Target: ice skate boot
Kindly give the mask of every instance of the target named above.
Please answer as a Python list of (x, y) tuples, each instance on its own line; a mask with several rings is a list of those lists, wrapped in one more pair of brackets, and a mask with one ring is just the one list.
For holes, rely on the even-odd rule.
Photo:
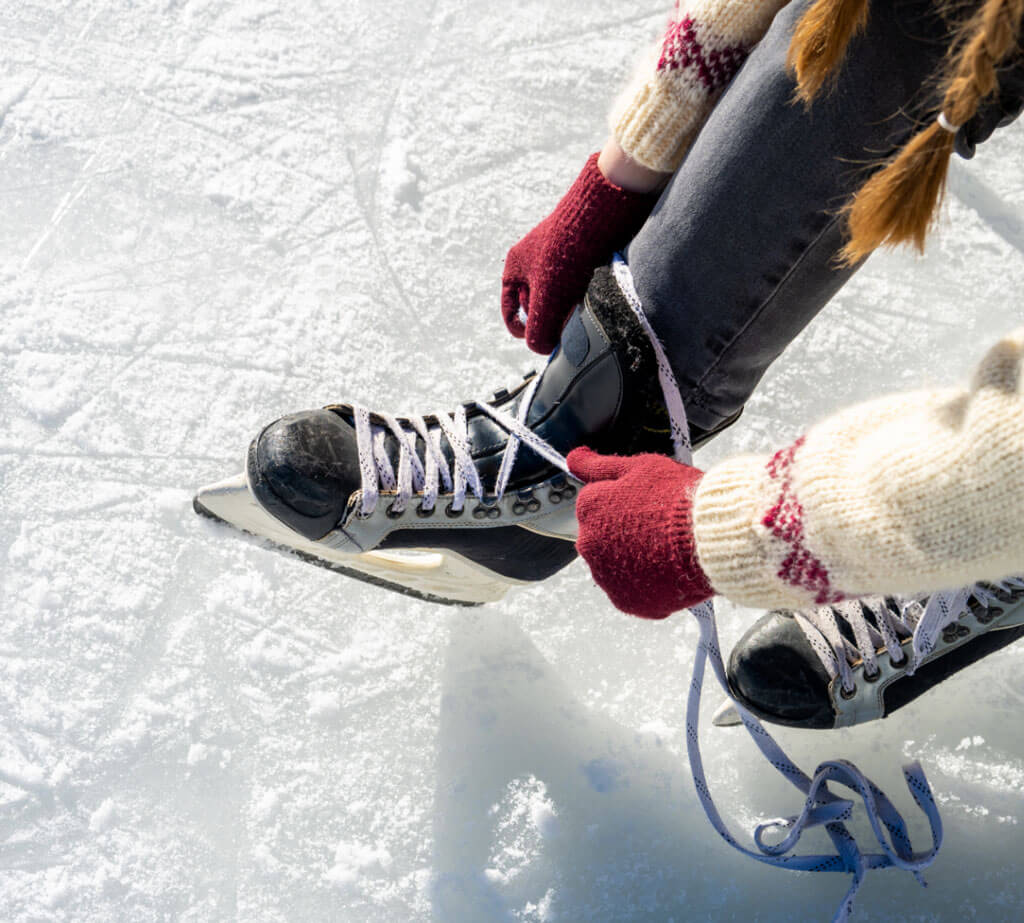
[(464, 403), (453, 412), (400, 416), (370, 412), (354, 404), (337, 404), (284, 417), (268, 425), (251, 444), (244, 473), (200, 490), (194, 501), (196, 511), (268, 540), (316, 563), (398, 591), (439, 602), (474, 604), (500, 599), (511, 586), (529, 584), (549, 577), (575, 559), (575, 497), (580, 485), (558, 467), (559, 456), (584, 443), (603, 453), (672, 452), (672, 448), (653, 349), (608, 269), (598, 270), (583, 302), (564, 328), (559, 347), (540, 376), (531, 374), (514, 388), (498, 390), (489, 401)]
[[(727, 673), (730, 689), (738, 701), (761, 720), (796, 727), (818, 729), (844, 727), (886, 717), (957, 672), (1024, 635), (1024, 578), (1011, 578), (996, 584), (981, 583), (961, 592), (912, 602), (878, 597), (802, 612), (775, 611), (765, 615), (738, 641), (729, 658)], [(712, 719), (719, 727), (740, 723), (738, 712), (727, 702)]]

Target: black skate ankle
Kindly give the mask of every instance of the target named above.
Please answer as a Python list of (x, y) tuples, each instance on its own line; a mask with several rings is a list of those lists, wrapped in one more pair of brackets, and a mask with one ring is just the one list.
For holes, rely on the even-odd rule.
[[(584, 307), (591, 312), (619, 355), (623, 374), (622, 405), (615, 427), (600, 435), (600, 445), (596, 439), (590, 448), (608, 453), (628, 455), (650, 452), (669, 455), (673, 453), (670, 422), (658, 373), (657, 360), (653, 346), (622, 291), (610, 266), (603, 266), (595, 271), (585, 296)], [(714, 429), (706, 431), (691, 423), (689, 429), (692, 448), (699, 448), (738, 420), (742, 412), (742, 408)], [(575, 316), (563, 332), (562, 349), (572, 349), (576, 336), (571, 329)]]
[[(627, 455), (649, 452), (671, 455), (673, 451), (669, 419), (658, 375), (656, 355), (647, 336), (625, 298), (609, 266), (596, 269), (586, 294), (584, 304), (592, 313), (618, 354), (623, 375), (622, 392), (622, 407), (614, 427), (599, 435), (591, 447), (599, 451)], [(572, 349), (574, 338), (571, 321), (563, 335), (562, 349)]]

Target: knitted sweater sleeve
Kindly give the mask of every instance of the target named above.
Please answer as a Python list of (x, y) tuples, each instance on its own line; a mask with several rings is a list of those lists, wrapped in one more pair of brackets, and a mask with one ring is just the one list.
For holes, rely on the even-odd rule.
[(717, 592), (737, 602), (757, 607), (799, 608), (872, 594), (926, 592), (1024, 572), (1024, 327), (997, 343), (985, 356), (967, 387), (888, 396), (843, 411), (810, 429), (803, 438), (772, 456), (731, 458), (709, 470), (696, 491), (693, 518), (698, 559)]
[(657, 172), (674, 172), (711, 109), (752, 48), (766, 32), (774, 16), (789, 0), (677, 0), (675, 11), (664, 36), (620, 98), (611, 115), (611, 133), (621, 148), (635, 161)]

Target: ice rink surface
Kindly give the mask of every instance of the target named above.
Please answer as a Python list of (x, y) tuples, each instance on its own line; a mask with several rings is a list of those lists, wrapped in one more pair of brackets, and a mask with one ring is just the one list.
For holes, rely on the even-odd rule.
[[(480, 610), (455, 610), (404, 599), (241, 542), (190, 512), (192, 490), (241, 469), (245, 446), (261, 425), (284, 413), (350, 397), (388, 411), (425, 410), (488, 394), (535, 365), (535, 358), (504, 334), (497, 306), (505, 250), (547, 212), (603, 137), (605, 111), (636, 57), (665, 22), (666, 0), (407, 4), (207, 1), (0, 3), (0, 660), (0, 919), (7, 921), (635, 921), (828, 919), (847, 884), (844, 876), (791, 875), (744, 861), (719, 840), (700, 813), (683, 753), (683, 708), (697, 632), (687, 614), (654, 625), (615, 613), (579, 562), (551, 582)], [(994, 338), (1020, 321), (1024, 276), (1024, 125), (1015, 125), (954, 171), (944, 226), (925, 256), (878, 254), (771, 370), (742, 420), (697, 460), (780, 446), (828, 410), (899, 387), (958, 381)], [(947, 842), (923, 890), (906, 874), (871, 874), (860, 899), (858, 920), (1018, 920), (1024, 897), (1024, 650), (1010, 647), (884, 722), (843, 733), (780, 732), (779, 738), (806, 770), (831, 757), (853, 758), (905, 809), (920, 849), (928, 837), (900, 779), (899, 764), (919, 756), (942, 805)], [(704, 729), (704, 748), (713, 789), (734, 828), (800, 808), (740, 729)], [(720, 606), (726, 646), (757, 613)]]

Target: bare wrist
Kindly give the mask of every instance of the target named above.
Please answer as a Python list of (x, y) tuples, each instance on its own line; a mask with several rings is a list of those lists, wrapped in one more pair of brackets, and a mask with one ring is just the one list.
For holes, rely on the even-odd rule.
[(626, 154), (614, 139), (609, 139), (600, 153), (597, 164), (603, 176), (610, 182), (630, 192), (649, 193), (658, 189), (666, 183), (671, 174), (654, 171), (636, 162)]

